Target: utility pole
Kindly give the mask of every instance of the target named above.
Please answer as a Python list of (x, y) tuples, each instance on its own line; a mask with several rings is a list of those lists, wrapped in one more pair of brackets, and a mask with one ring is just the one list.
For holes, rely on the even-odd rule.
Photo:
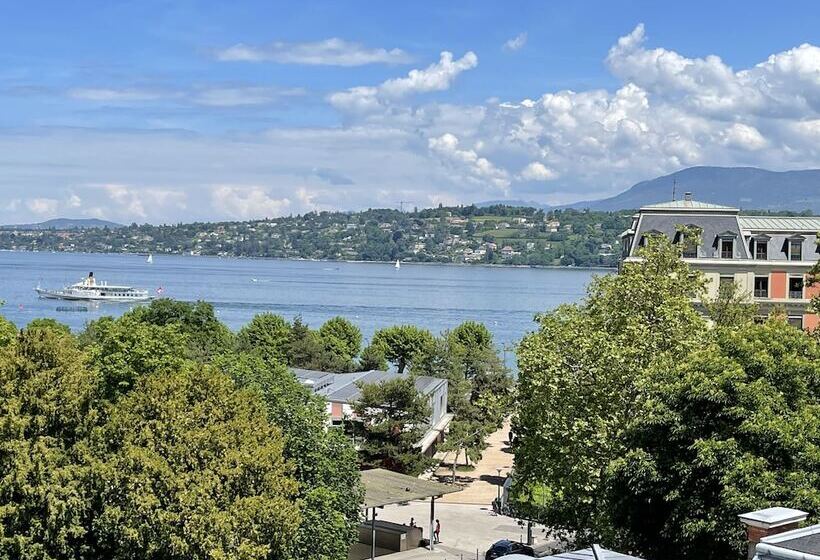
[(674, 202), (676, 199), (676, 186), (677, 182), (676, 178), (673, 178), (672, 200)]
[(407, 201), (401, 200), (396, 202), (400, 205), (400, 212), (404, 213), (404, 204), (409, 204), (413, 201)]

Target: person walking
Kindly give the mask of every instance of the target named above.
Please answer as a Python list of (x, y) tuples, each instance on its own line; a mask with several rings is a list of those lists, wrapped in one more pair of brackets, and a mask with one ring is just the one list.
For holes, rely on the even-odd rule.
[(416, 523), (413, 516), (410, 518), (409, 527), (412, 527), (410, 528), (416, 527)]
[(440, 523), (438, 519), (435, 520), (434, 539), (434, 543), (439, 545), (440, 541)]

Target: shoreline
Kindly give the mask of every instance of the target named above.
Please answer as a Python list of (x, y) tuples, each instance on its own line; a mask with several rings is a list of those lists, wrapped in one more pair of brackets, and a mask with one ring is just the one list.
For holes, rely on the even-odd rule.
[[(426, 261), (401, 261), (402, 265), (446, 266), (496, 268), (523, 269), (568, 270), (587, 270), (616, 271), (618, 267), (592, 266), (531, 265), (525, 264), (517, 265), (511, 264), (485, 263), (432, 262)], [(368, 264), (393, 265), (395, 261), (365, 260), (316, 259), (296, 257), (274, 257), (231, 255), (193, 255), (182, 253), (171, 253), (155, 252), (150, 254), (157, 256), (169, 256), (191, 258), (237, 259), (283, 261), (354, 264)], [(0, 249), (4, 253), (38, 253), (61, 254), (147, 256), (149, 252), (96, 252), (74, 251), (34, 251), (18, 249)]]

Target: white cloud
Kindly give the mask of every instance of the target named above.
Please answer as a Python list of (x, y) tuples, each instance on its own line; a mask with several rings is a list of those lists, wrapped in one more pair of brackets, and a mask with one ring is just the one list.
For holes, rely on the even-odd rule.
[(71, 194), (68, 199), (66, 205), (70, 208), (78, 208), (82, 206), (82, 200), (79, 196), (75, 194)]
[(200, 105), (215, 107), (230, 107), (268, 104), (278, 101), (283, 98), (304, 95), (305, 91), (301, 88), (281, 89), (266, 87), (219, 87), (200, 90), (191, 97), (193, 102)]
[(337, 38), (331, 38), (320, 41), (299, 43), (276, 42), (263, 46), (256, 46), (240, 44), (218, 51), (215, 57), (221, 61), (245, 61), (252, 62), (269, 61), (286, 64), (327, 65), (350, 67), (376, 63), (399, 64), (411, 62), (411, 57), (401, 49), (367, 48), (360, 44), (350, 42)]
[(488, 159), (479, 156), (474, 150), (460, 148), (458, 138), (449, 132), (439, 137), (428, 139), (429, 149), (444, 161), (454, 165), (458, 169), (465, 172), (467, 176), (482, 181), (486, 181), (505, 192), (510, 183), (507, 172), (494, 166)]
[[(803, 44), (734, 70), (717, 56), (694, 57), (651, 45), (640, 25), (602, 54), (617, 84), (611, 89), (548, 90), (519, 99), (495, 99), (469, 105), (413, 95), (449, 89), (461, 73), (477, 65), (474, 53), (457, 59), (446, 53), (436, 63), (392, 79), (332, 94), (328, 100), (341, 111), (343, 122), (337, 126), (280, 126), (259, 132), (231, 133), (42, 128), (14, 132), (0, 131), (0, 190), (8, 201), (21, 200), (14, 209), (0, 203), (0, 223), (23, 222), (35, 217), (24, 200), (45, 197), (63, 200), (57, 210), (65, 210), (73, 192), (82, 198), (81, 212), (119, 220), (186, 221), (305, 211), (311, 209), (349, 209), (392, 204), (395, 200), (471, 202), (498, 198), (499, 190), (514, 198), (560, 203), (615, 194), (634, 183), (692, 165), (752, 165), (780, 170), (820, 166), (820, 48)], [(251, 91), (214, 93), (210, 103), (261, 103), (279, 91)], [(207, 89), (201, 86), (184, 89), (185, 96), (173, 102), (190, 104)], [(152, 190), (177, 192), (171, 203), (162, 204)], [(84, 184), (112, 184), (123, 189), (75, 188)], [(231, 90), (258, 86), (230, 84), (209, 88)], [(224, 205), (214, 204), (213, 187), (220, 189)]]
[(220, 185), (211, 189), (211, 203), (215, 210), (238, 219), (250, 219), (282, 216), (291, 206), (291, 201), (287, 198), (276, 199), (269, 196), (268, 192), (264, 187), (254, 186)]
[(152, 216), (162, 215), (166, 212), (186, 210), (188, 195), (184, 192), (172, 189), (164, 189), (152, 187), (138, 187), (114, 183), (88, 186), (102, 190), (113, 205), (108, 215), (112, 218), (121, 219), (128, 221), (145, 220)]
[(523, 168), (520, 174), (520, 178), (526, 181), (548, 181), (556, 179), (559, 175), (553, 170), (548, 168), (540, 162), (532, 162)]
[(727, 145), (746, 150), (760, 150), (766, 146), (766, 140), (755, 127), (748, 125), (737, 123), (729, 127), (725, 132), (725, 141)]
[(177, 93), (158, 90), (131, 88), (116, 89), (114, 88), (76, 88), (68, 91), (68, 95), (75, 99), (98, 102), (118, 103), (123, 102), (129, 103), (134, 102), (154, 101), (179, 95)]
[(502, 50), (509, 52), (517, 51), (524, 47), (527, 41), (528, 37), (527, 32), (522, 32), (516, 36), (506, 41), (502, 46)]
[(448, 90), (458, 75), (477, 66), (478, 58), (471, 50), (459, 59), (454, 59), (452, 53), (445, 51), (440, 54), (440, 60), (424, 69), (414, 69), (409, 72), (406, 77), (390, 79), (375, 87), (367, 86), (362, 86), (351, 88), (345, 91), (333, 93), (328, 97), (328, 101), (337, 108), (342, 110), (361, 113), (374, 110), (386, 104), (414, 94)]
[(41, 217), (52, 217), (56, 215), (59, 204), (58, 200), (51, 198), (32, 198), (25, 201), (26, 207), (34, 214)]

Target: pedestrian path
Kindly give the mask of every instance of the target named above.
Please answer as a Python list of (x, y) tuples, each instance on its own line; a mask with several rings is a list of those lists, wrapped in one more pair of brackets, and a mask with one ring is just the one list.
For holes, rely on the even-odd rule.
[[(499, 489), (510, 472), (513, 465), (513, 457), (507, 441), (510, 428), (508, 420), (501, 429), (488, 436), (488, 448), (483, 452), (482, 459), (475, 465), (475, 470), (466, 472), (456, 470), (456, 482), (465, 486), (463, 491), (445, 496), (436, 502), (449, 503), (472, 504), (490, 506), (499, 493)], [(435, 473), (435, 477), (441, 482), (449, 482), (452, 476), (451, 464), (449, 457), (445, 457), (446, 463), (442, 464)]]

